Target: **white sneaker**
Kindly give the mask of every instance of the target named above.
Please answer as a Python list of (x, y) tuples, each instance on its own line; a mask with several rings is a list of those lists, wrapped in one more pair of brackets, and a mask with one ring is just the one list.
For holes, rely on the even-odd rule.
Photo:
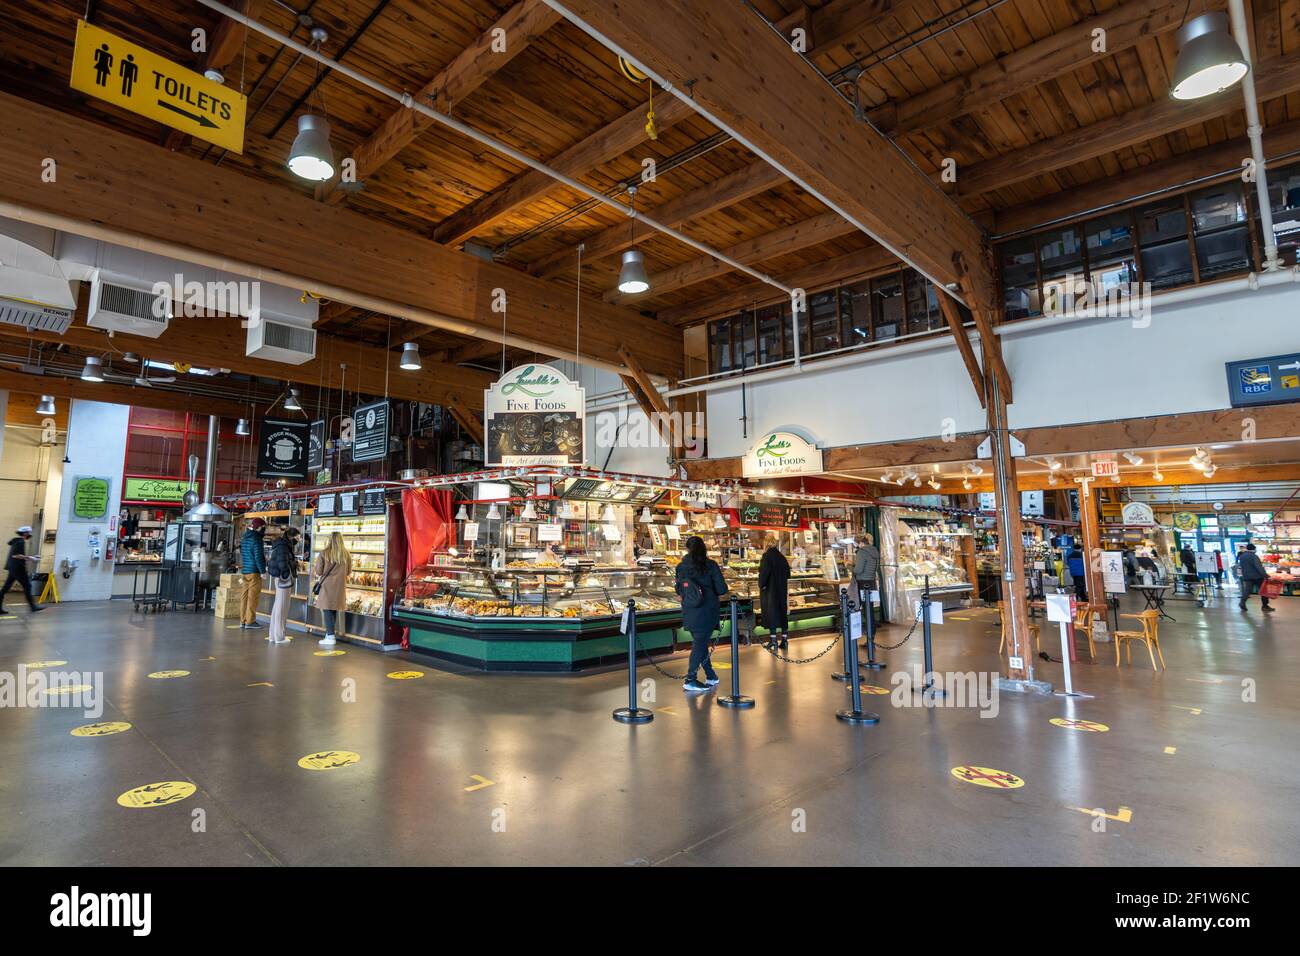
[(279, 645), (286, 644), (290, 643), (290, 639), (286, 637), (281, 639), (273, 641), (274, 644)]
[(333, 647), (336, 643), (336, 638), (332, 635), (327, 635), (325, 638), (318, 641), (319, 646), (326, 647)]

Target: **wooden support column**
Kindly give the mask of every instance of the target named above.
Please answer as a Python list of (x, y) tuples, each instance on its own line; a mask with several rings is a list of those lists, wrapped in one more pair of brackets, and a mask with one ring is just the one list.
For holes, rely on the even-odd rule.
[[(998, 371), (986, 361), (985, 394), (988, 428), (993, 450), (993, 467), (1002, 568), (1001, 579), (1007, 635), (1006, 652), (1008, 656), (1007, 676), (1013, 680), (1034, 680), (1034, 652), (1030, 643), (1027, 585), (1025, 575), (1020, 500), (1015, 461), (1011, 454), (1010, 437), (1006, 424), (1006, 408)], [(1010, 667), (1012, 657), (1021, 659), (1021, 667)]]
[[(1079, 485), (1079, 511), (1081, 528), (1082, 548), (1084, 555), (1086, 587), (1090, 604), (1105, 604), (1104, 580), (1101, 570), (1102, 551), (1099, 530), (1099, 519), (1096, 490), (1092, 487), (1095, 479), (1090, 476), (1076, 479)], [(1102, 618), (1104, 623), (1105, 617), (1103, 613)]]
[(679, 435), (675, 433), (670, 408), (639, 361), (625, 349), (619, 353), (628, 369), (628, 373), (620, 375), (625, 385), (636, 400), (651, 423), (655, 425), (660, 437), (671, 450), (674, 458), (680, 457), (679, 450)]

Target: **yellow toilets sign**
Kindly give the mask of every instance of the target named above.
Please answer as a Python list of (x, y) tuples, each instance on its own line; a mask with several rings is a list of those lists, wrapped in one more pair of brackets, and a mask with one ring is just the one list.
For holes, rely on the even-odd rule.
[(154, 53), (86, 22), (79, 20), (70, 83), (72, 88), (237, 153), (242, 153), (246, 110), (246, 97)]

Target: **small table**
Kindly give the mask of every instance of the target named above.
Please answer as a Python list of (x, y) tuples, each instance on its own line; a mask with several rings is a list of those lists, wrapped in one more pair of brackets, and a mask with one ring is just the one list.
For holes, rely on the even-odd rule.
[(1168, 589), (1168, 585), (1134, 585), (1134, 589), (1142, 593), (1146, 602), (1146, 608), (1158, 610), (1159, 616), (1176, 624), (1178, 622), (1164, 610), (1164, 594)]

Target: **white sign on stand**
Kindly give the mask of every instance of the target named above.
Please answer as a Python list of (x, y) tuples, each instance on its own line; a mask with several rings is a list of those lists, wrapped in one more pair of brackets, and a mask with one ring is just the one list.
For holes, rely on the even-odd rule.
[(1123, 555), (1122, 551), (1103, 551), (1102, 556), (1102, 567), (1104, 587), (1105, 591), (1112, 594), (1123, 594), (1127, 591)]
[[(929, 618), (931, 624), (943, 624), (943, 607), (941, 603), (931, 600), (929, 607)], [(922, 607), (923, 601), (919, 599), (915, 603), (914, 615), (917, 620), (921, 620), (922, 616)]]
[(876, 606), (880, 606), (880, 592), (877, 590), (871, 590), (869, 597), (870, 605)]
[(1214, 552), (1196, 552), (1195, 557), (1195, 561), (1196, 569), (1199, 574), (1217, 574), (1218, 566)]
[(463, 539), (465, 542), (477, 541), (479, 537), (479, 522), (466, 522), (464, 526)]
[(863, 635), (863, 616), (861, 611), (854, 611), (850, 616), (850, 639), (856, 641), (861, 639)]

